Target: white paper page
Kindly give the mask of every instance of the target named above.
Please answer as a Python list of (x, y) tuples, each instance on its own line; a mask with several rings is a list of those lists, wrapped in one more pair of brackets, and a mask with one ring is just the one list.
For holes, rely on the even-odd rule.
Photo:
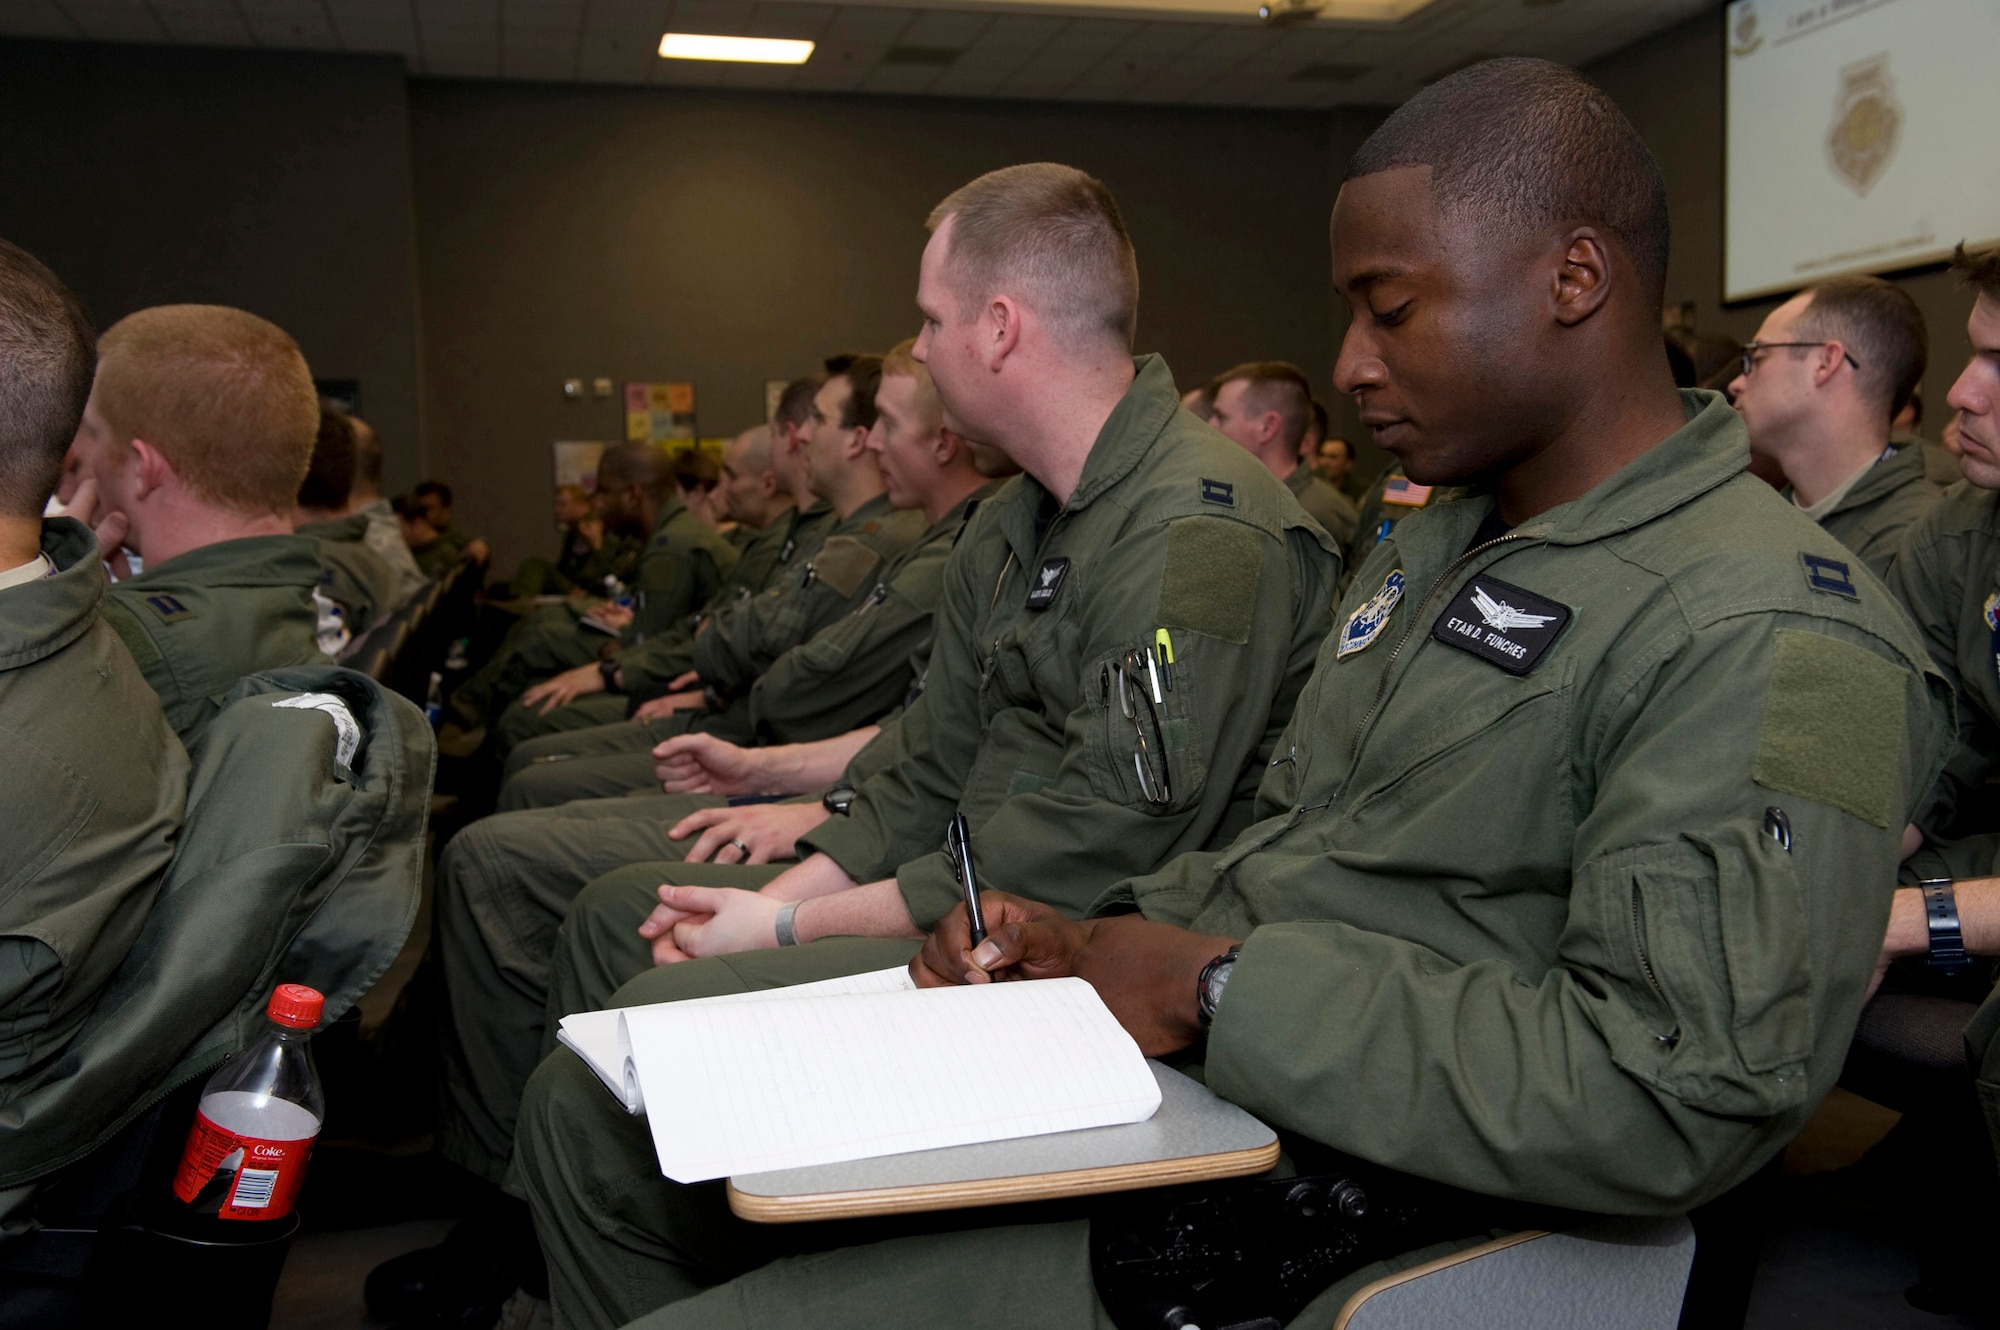
[(624, 1011), (653, 1137), (665, 1176), (683, 1182), (1140, 1121), (1157, 1111), (1161, 1092), (1138, 1047), (1088, 984), (1075, 978), (894, 992), (807, 997), (792, 988), (784, 999), (755, 1003), (671, 1003)]
[[(631, 1046), (622, 1022), (625, 1008), (571, 1014), (560, 1018), (557, 1041), (579, 1055), (630, 1114), (645, 1112), (643, 1094), (630, 1062)], [(688, 1000), (695, 1005), (783, 999), (817, 994), (900, 991), (914, 988), (906, 967), (893, 968), (788, 987)]]

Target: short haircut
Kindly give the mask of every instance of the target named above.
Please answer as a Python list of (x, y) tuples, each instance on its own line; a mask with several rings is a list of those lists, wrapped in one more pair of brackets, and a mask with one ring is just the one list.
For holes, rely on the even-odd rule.
[(1315, 398), (1310, 402), (1310, 414), (1311, 418), (1307, 434), (1315, 440), (1315, 448), (1326, 439), (1330, 426), (1329, 416), (1326, 407)]
[(831, 377), (845, 377), (851, 387), (838, 424), (844, 429), (871, 429), (877, 420), (875, 397), (882, 373), (883, 360), (880, 356), (862, 354), (851, 357), (843, 370)]
[(1922, 376), (1927, 362), (1927, 328), (1915, 301), (1902, 288), (1877, 277), (1861, 276), (1835, 279), (1809, 288), (1810, 301), (1793, 328), (1798, 340), (1838, 340), (1859, 365), (1856, 376), (1864, 396), (1880, 408), (1884, 421), (1895, 417)]
[(628, 441), (607, 449), (600, 459), (597, 472), (600, 491), (634, 484), (655, 503), (662, 503), (677, 486), (674, 464), (660, 447), (648, 442)]
[(348, 418), (354, 434), (355, 458), (355, 485), (357, 489), (365, 488), (370, 495), (379, 495), (383, 468), (383, 452), (377, 432), (363, 419), (349, 414)]
[(1388, 117), (1351, 158), (1345, 178), (1350, 180), (1401, 167), (1430, 167), (1432, 195), (1445, 215), (1474, 220), (1484, 229), (1503, 228), (1517, 235), (1577, 225), (1593, 225), (1623, 244), (1653, 305), (1663, 298), (1671, 232), (1664, 180), (1656, 158), (1611, 98), (1571, 69), (1540, 59), (1509, 57), (1476, 63), (1423, 89)]
[(1296, 453), (1309, 424), (1313, 400), (1309, 378), (1293, 364), (1280, 361), (1246, 362), (1223, 372), (1215, 381), (1218, 388), (1239, 380), (1247, 382), (1245, 400), (1255, 412), (1275, 411), (1280, 415), (1285, 445)]
[(429, 521), (428, 513), (418, 497), (414, 493), (394, 496), (391, 501), (391, 508), (400, 519), (412, 521)]
[(15, 517), (38, 517), (59, 482), (64, 461), (89, 395), (95, 362), (92, 328), (76, 298), (50, 270), (19, 247), (0, 239), (0, 513)]
[[(1912, 411), (1911, 428), (1921, 428), (1924, 415), (1924, 406), (1921, 388), (1921, 383), (1912, 388), (1904, 406)], [(1899, 415), (1903, 408), (1898, 408)]]
[(429, 496), (436, 496), (446, 508), (454, 507), (454, 494), (452, 489), (446, 482), (427, 480), (416, 485), (411, 493), (419, 499)]
[(816, 395), (827, 379), (827, 374), (814, 374), (795, 379), (786, 385), (774, 410), (771, 423), (775, 427), (802, 427), (810, 420)]
[(298, 488), (296, 502), (300, 508), (326, 511), (343, 509), (347, 503), (352, 484), (355, 465), (355, 433), (351, 421), (343, 414), (322, 405), (317, 433), (308, 469)]
[(917, 387), (917, 405), (924, 417), (923, 424), (932, 431), (942, 426), (942, 406), (931, 375), (926, 364), (915, 359), (913, 352), (915, 338), (907, 338), (891, 349), (883, 358), (881, 376), (907, 377), (915, 380)]
[(684, 491), (697, 488), (712, 489), (720, 483), (721, 473), (719, 462), (708, 451), (698, 446), (688, 446), (679, 450), (674, 456), (674, 476), (677, 486)]
[(2000, 244), (1982, 250), (1969, 252), (1962, 241), (1955, 248), (1950, 270), (1966, 285), (1974, 287), (1980, 294), (2000, 302)]
[(745, 442), (741, 458), (741, 470), (747, 474), (758, 475), (771, 469), (772, 455), (772, 429), (767, 425), (758, 425), (739, 434), (736, 440)]
[(1011, 294), (1035, 311), (1061, 341), (1075, 345), (1110, 335), (1129, 349), (1136, 335), (1139, 281), (1134, 248), (1111, 193), (1100, 181), (1072, 167), (1051, 163), (1031, 163), (990, 172), (953, 192), (935, 207), (926, 222), (931, 231), (953, 221), (946, 261), (961, 301), (961, 316), (968, 317), (996, 294)]
[(215, 506), (246, 513), (290, 512), (309, 465), (321, 413), (308, 365), (294, 340), (276, 325), (243, 310), (224, 306), (183, 304), (146, 308), (115, 323), (101, 338), (94, 395), (97, 407), (121, 447), (137, 437), (158, 449), (188, 489)]
[(1195, 403), (1189, 406), (1189, 410), (1205, 420), (1212, 412), (1217, 383), (1211, 380), (1182, 393), (1184, 398), (1190, 393), (1195, 395)]

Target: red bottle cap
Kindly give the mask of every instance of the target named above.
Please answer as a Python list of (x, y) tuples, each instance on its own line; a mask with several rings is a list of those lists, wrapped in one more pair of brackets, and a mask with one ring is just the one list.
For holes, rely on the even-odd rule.
[(324, 999), (319, 992), (305, 985), (288, 983), (277, 986), (267, 1008), (267, 1014), (273, 1021), (292, 1028), (309, 1029), (316, 1027), (323, 1011)]

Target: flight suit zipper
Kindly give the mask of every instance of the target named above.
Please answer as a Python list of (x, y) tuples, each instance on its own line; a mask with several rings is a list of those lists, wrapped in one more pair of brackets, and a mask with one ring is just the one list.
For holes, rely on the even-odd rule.
[[(1645, 941), (1645, 917), (1642, 897), (1635, 880), (1632, 885), (1631, 903), (1631, 920), (1634, 949), (1642, 974), (1672, 1020), (1674, 1014), (1672, 1006), (1656, 974)], [(1677, 1023), (1667, 1034), (1654, 1036), (1657, 1042), (1670, 1047), (1678, 1042), (1679, 1032)]]

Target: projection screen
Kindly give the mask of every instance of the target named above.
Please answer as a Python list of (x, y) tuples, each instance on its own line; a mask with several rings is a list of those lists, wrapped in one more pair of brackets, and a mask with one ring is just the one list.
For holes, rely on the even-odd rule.
[(1790, 291), (1836, 275), (1889, 271), (1941, 259), (1962, 239), (1975, 248), (2000, 238), (2000, 157), (1989, 141), (1993, 55), (2000, 50), (2000, 0), (1735, 0), (1726, 13), (1726, 116), (1725, 298), (1732, 300)]

